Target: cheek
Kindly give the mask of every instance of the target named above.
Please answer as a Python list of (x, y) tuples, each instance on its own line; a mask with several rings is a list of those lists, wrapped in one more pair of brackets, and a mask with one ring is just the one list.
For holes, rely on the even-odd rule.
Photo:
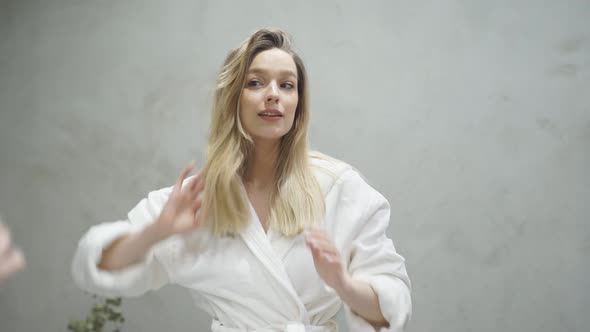
[(286, 110), (292, 115), (290, 116), (294, 116), (296, 110), (298, 105), (298, 97), (296, 94), (294, 97), (290, 98), (287, 99), (284, 106), (285, 106)]
[(239, 104), (240, 106), (240, 113), (243, 114), (252, 108), (253, 102), (253, 98), (249, 92), (245, 91), (244, 91), (241, 96)]

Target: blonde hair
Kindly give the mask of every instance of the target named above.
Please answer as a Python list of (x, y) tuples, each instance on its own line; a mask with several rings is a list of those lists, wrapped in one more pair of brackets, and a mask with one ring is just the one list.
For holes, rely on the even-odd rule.
[(262, 29), (255, 32), (237, 48), (230, 51), (225, 60), (218, 78), (215, 92), (209, 137), (206, 164), (204, 168), (205, 184), (202, 204), (207, 223), (215, 235), (235, 235), (250, 221), (250, 212), (246, 194), (242, 181), (249, 157), (254, 149), (254, 142), (242, 127), (239, 116), (239, 103), (246, 78), (246, 73), (256, 55), (270, 49), (280, 49), (292, 56), (297, 68), (298, 103), (292, 128), (281, 139), (275, 171), (274, 186), (271, 193), (269, 221), (268, 226), (287, 236), (292, 236), (301, 232), (305, 226), (314, 224), (323, 218), (325, 211), (324, 196), (309, 164), (307, 137), (309, 118), (309, 103), (307, 75), (302, 61), (292, 48), (289, 36), (283, 31), (276, 29)]

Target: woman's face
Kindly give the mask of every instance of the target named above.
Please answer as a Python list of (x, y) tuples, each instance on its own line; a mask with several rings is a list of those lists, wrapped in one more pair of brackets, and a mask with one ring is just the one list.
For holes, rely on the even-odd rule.
[(256, 141), (265, 140), (277, 140), (289, 132), (292, 126), (298, 102), (297, 78), (297, 69), (293, 58), (287, 53), (279, 49), (272, 49), (261, 52), (255, 56), (246, 75), (246, 81), (240, 100), (240, 113), (241, 123), (246, 132)]

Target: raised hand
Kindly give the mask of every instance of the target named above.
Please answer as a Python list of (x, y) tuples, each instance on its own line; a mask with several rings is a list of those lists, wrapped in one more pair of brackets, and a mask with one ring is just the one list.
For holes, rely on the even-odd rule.
[(25, 264), (25, 260), (23, 255), (21, 251), (13, 245), (11, 238), (10, 232), (3, 224), (0, 219), (0, 283), (7, 279), (17, 272), (23, 269)]
[(314, 227), (306, 230), (305, 233), (305, 237), (306, 245), (310, 248), (313, 258), (316, 270), (326, 284), (337, 291), (343, 287), (348, 280), (348, 273), (342, 263), (340, 254), (334, 243), (325, 231)]
[(196, 229), (202, 224), (202, 214), (200, 213), (201, 201), (199, 195), (202, 191), (204, 187), (203, 171), (201, 171), (195, 176), (183, 185), (184, 180), (188, 177), (194, 166), (192, 161), (179, 175), (167, 202), (164, 206), (158, 219), (155, 224), (161, 237), (165, 238), (172, 235), (186, 233)]

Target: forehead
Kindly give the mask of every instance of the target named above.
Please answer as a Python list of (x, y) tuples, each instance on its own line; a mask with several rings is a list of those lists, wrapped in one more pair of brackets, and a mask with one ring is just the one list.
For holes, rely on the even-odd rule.
[(296, 65), (291, 55), (282, 50), (274, 48), (274, 49), (268, 50), (261, 52), (255, 56), (250, 66), (249, 71), (283, 72), (289, 71), (296, 75), (297, 71)]

